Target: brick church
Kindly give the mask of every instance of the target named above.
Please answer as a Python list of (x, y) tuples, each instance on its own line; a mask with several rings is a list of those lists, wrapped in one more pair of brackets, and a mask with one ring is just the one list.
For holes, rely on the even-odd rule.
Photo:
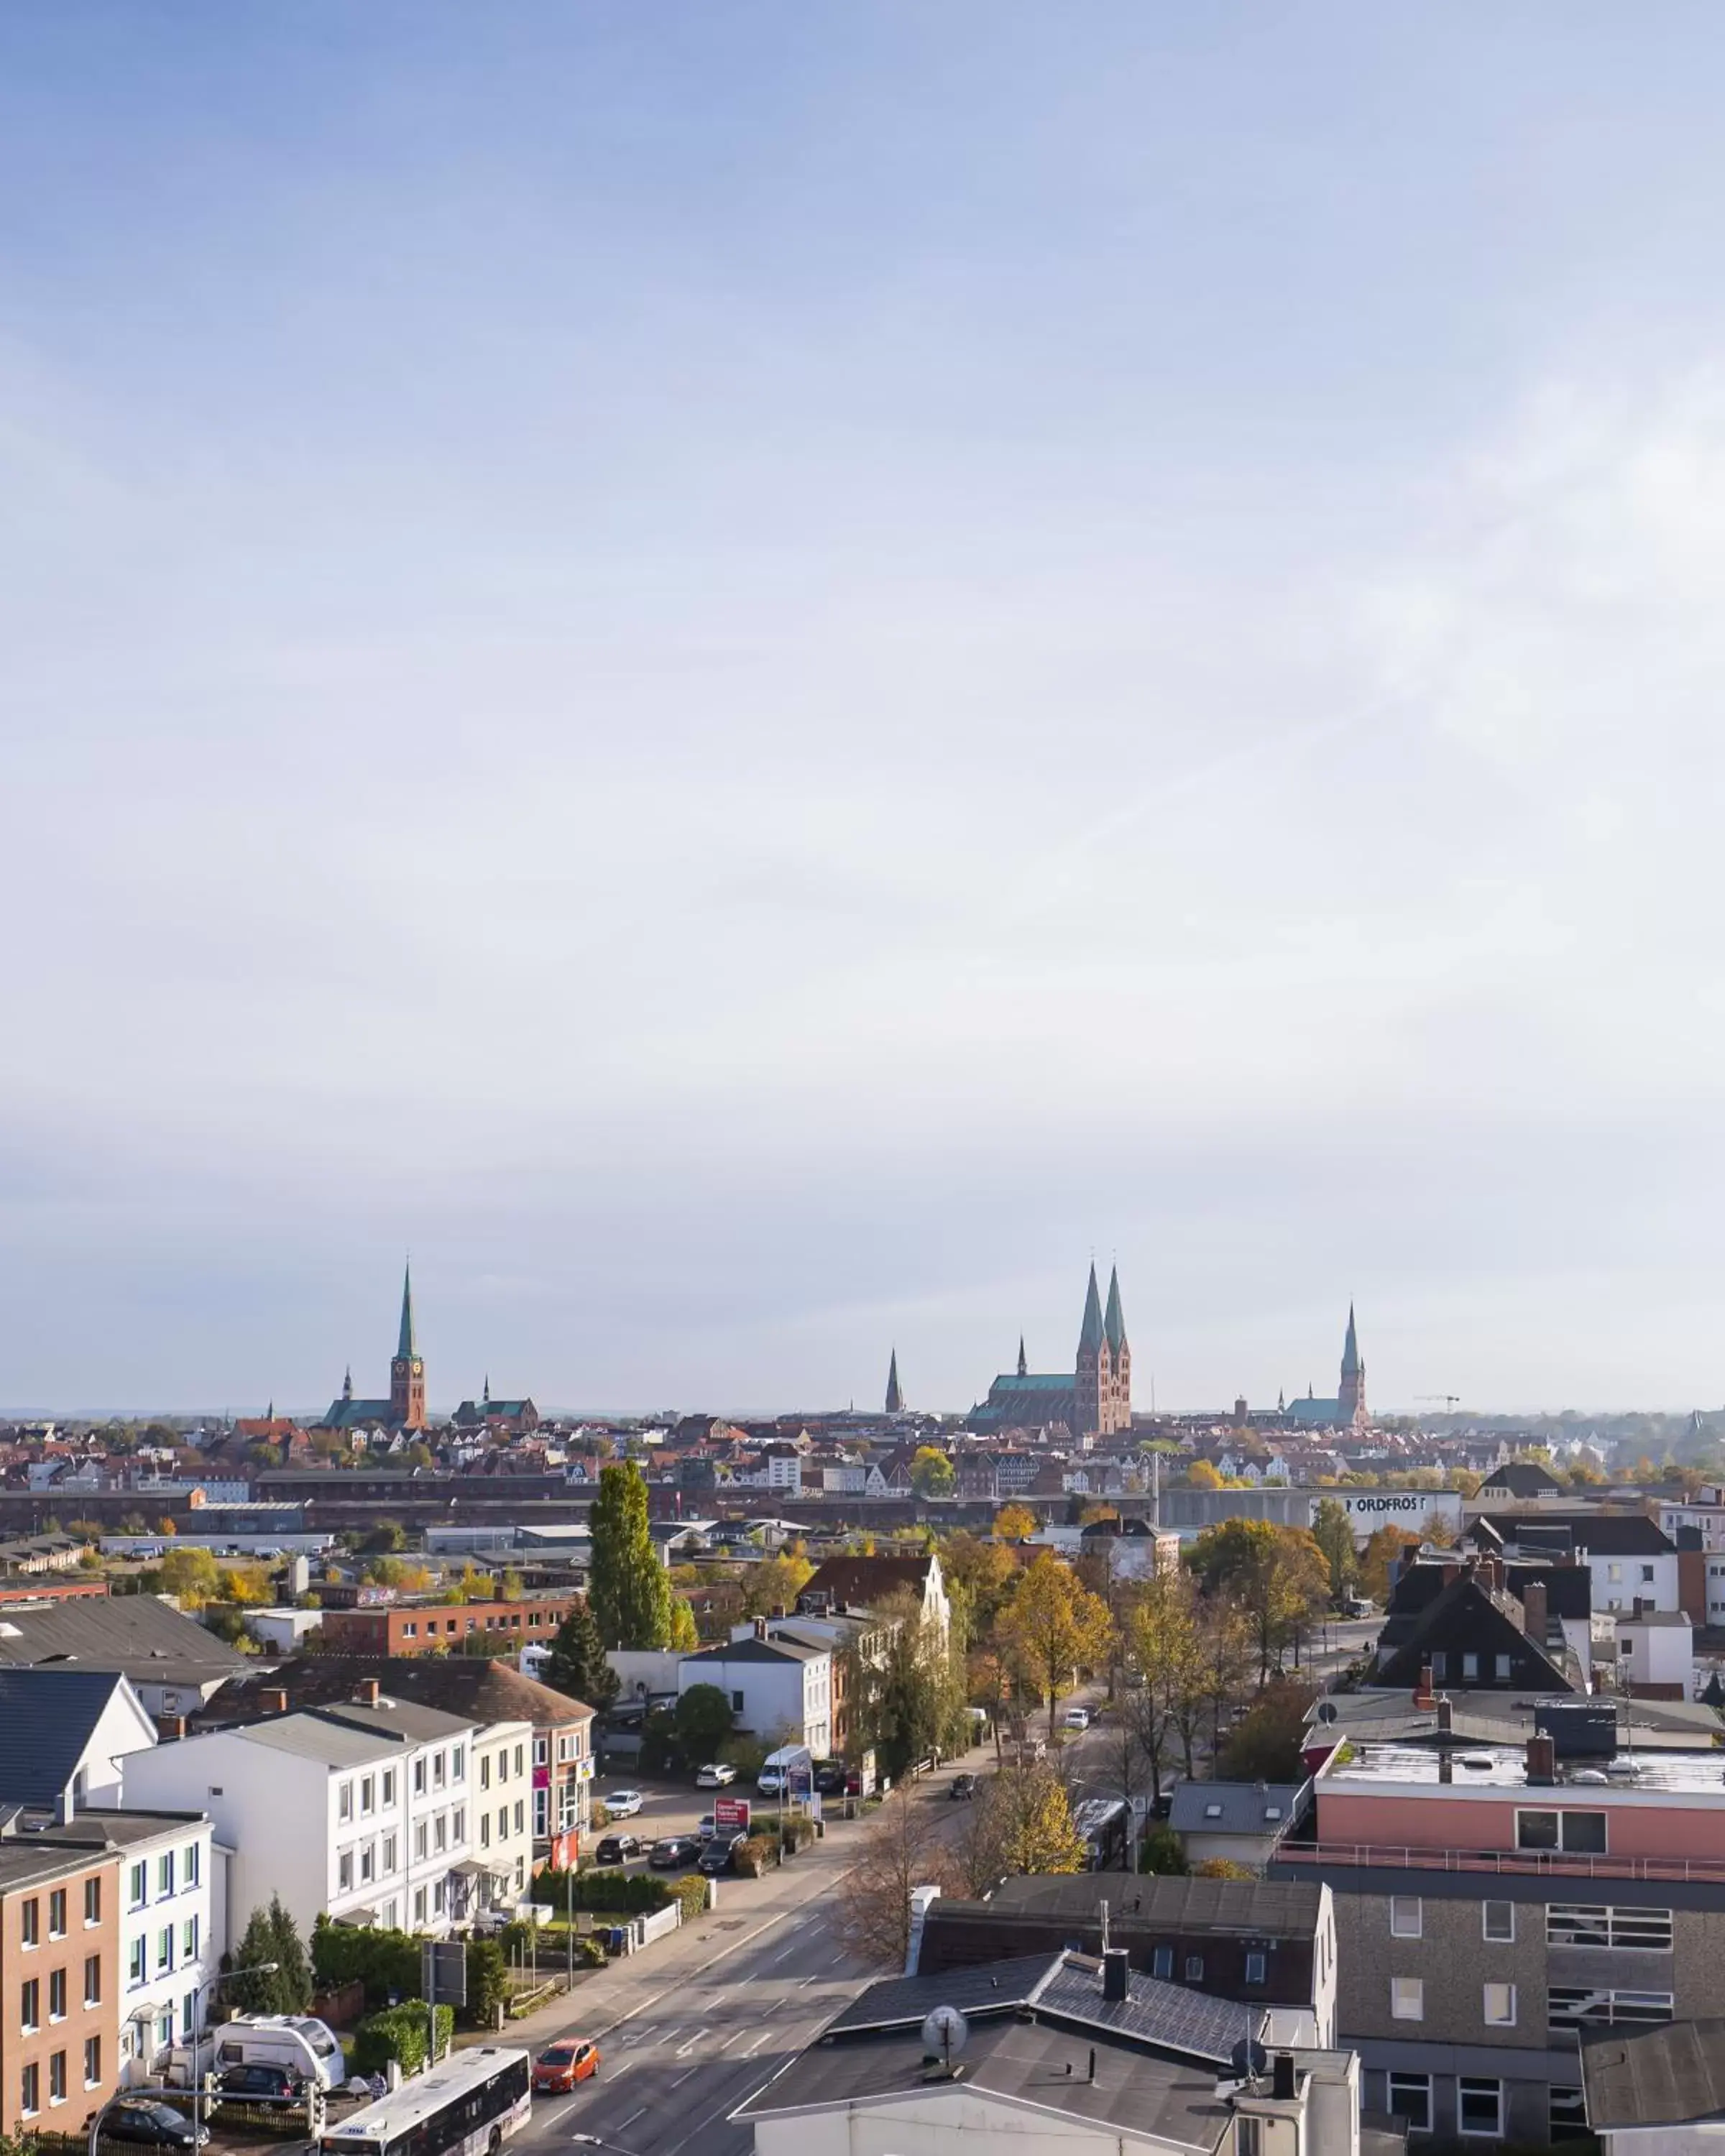
[(1078, 1440), (1106, 1436), (1131, 1429), (1131, 1352), (1127, 1335), (1117, 1268), (1111, 1271), (1105, 1310), (1093, 1262), (1091, 1267), (1074, 1370), (1066, 1373), (1029, 1373), (1022, 1339), (1016, 1372), (996, 1377), (985, 1399), (971, 1411), (967, 1427), (980, 1435), (996, 1435), (1011, 1429), (1039, 1430), (1062, 1425)]
[(342, 1391), (317, 1426), (324, 1429), (343, 1430), (382, 1427), (393, 1430), (422, 1431), (427, 1422), (424, 1362), (418, 1352), (409, 1265), (405, 1271), (397, 1350), (390, 1363), (390, 1391), (388, 1399), (360, 1399), (354, 1396), (351, 1368), (345, 1377)]

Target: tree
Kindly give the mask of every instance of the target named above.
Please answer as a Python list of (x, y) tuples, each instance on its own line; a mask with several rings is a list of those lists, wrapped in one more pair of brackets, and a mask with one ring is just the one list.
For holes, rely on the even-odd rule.
[(1224, 1479), (1218, 1469), (1209, 1461), (1196, 1458), (1187, 1471), (1186, 1480), (1189, 1486), (1199, 1489), (1215, 1490), (1224, 1486)]
[(993, 1532), (997, 1540), (1006, 1542), (1021, 1542), (1039, 1532), (1040, 1522), (1036, 1514), (1028, 1507), (1016, 1502), (1009, 1502), (1002, 1507), (993, 1520)]
[(933, 1885), (946, 1892), (964, 1892), (964, 1881), (952, 1853), (939, 1835), (934, 1808), (901, 1789), (890, 1795), (875, 1820), (865, 1829), (855, 1862), (839, 1881), (836, 1904), (836, 1930), (845, 1946), (856, 1958), (875, 1967), (902, 1972), (909, 1946), (911, 1892), (919, 1886)]
[(1054, 1733), (1056, 1702), (1080, 1666), (1101, 1664), (1107, 1652), (1111, 1627), (1106, 1604), (1082, 1586), (1070, 1569), (1051, 1552), (1043, 1552), (1023, 1571), (1012, 1595), (996, 1620), (996, 1633), (1005, 1652), (1034, 1676), (1047, 1698), (1050, 1735)]
[(1328, 1566), (1332, 1599), (1339, 1601), (1349, 1591), (1358, 1573), (1358, 1563), (1352, 1522), (1345, 1506), (1337, 1498), (1326, 1497), (1319, 1501), (1313, 1517), (1311, 1534)]
[(695, 1650), (699, 1646), (699, 1634), (691, 1605), (685, 1595), (675, 1594), (672, 1599), (669, 1647), (672, 1651), (688, 1652)]
[(947, 1455), (936, 1446), (922, 1446), (914, 1454), (911, 1472), (912, 1488), (918, 1496), (927, 1500), (950, 1497), (956, 1485), (956, 1471)]
[(1198, 1536), (1186, 1558), (1209, 1595), (1223, 1590), (1234, 1595), (1252, 1623), (1261, 1683), (1285, 1645), (1322, 1609), (1328, 1598), (1328, 1570), (1322, 1555), (1308, 1532), (1236, 1517), (1205, 1529)]
[(518, 1572), (511, 1568), (506, 1568), (496, 1579), (494, 1589), (496, 1599), (506, 1603), (513, 1603), (521, 1599), (523, 1590), (521, 1577)]
[(312, 1973), (305, 1948), (293, 1919), (277, 1896), (265, 1907), (254, 1908), (233, 1958), (235, 1969), (259, 1970), (271, 1961), (278, 1966), (271, 1972), (236, 1977), (225, 1987), (224, 1999), (241, 2011), (252, 2014), (304, 2014), (309, 2010), (314, 1993)]
[(198, 1609), (220, 1594), (222, 1584), (221, 1571), (210, 1551), (200, 1547), (177, 1548), (165, 1554), (159, 1568), (162, 1591), (174, 1596), (186, 1609)]
[(1225, 1779), (1286, 1783), (1301, 1781), (1307, 1715), (1317, 1695), (1314, 1686), (1280, 1678), (1265, 1687), (1250, 1711), (1232, 1731), (1218, 1761), (1218, 1774)]
[(798, 1596), (815, 1569), (806, 1558), (787, 1551), (746, 1568), (742, 1583), (743, 1613), (747, 1616), (769, 1615), (774, 1609), (793, 1610)]
[(1405, 1553), (1420, 1546), (1420, 1537), (1409, 1530), (1388, 1523), (1376, 1530), (1367, 1540), (1361, 1563), (1360, 1584), (1364, 1593), (1374, 1601), (1386, 1601), (1391, 1591), (1389, 1571), (1390, 1564), (1400, 1559)]
[(1085, 1868), (1086, 1849), (1073, 1825), (1067, 1792), (1058, 1774), (1045, 1761), (1009, 1763), (983, 1784), (962, 1838), (958, 1857), (968, 1892), (978, 1896), (1008, 1875), (1072, 1873)]
[(1012, 1552), (1000, 1542), (983, 1539), (963, 1530), (947, 1536), (941, 1546), (942, 1570), (950, 1592), (956, 1588), (968, 1598), (971, 1636), (978, 1637), (988, 1633), (1019, 1569)]
[(608, 1707), (618, 1694), (619, 1680), (607, 1661), (598, 1630), (585, 1598), (578, 1596), (552, 1640), (542, 1673), (542, 1681), (599, 1710)]
[(670, 1634), (670, 1584), (650, 1537), (647, 1489), (638, 1466), (629, 1462), (604, 1466), (600, 1471), (599, 1490), (590, 1512), (591, 1549), (588, 1599), (603, 1642), (608, 1649), (657, 1650), (666, 1647)]
[(1209, 1673), (1194, 1585), (1188, 1576), (1158, 1571), (1131, 1604), (1124, 1634), (1142, 1681), (1122, 1694), (1122, 1715), (1135, 1728), (1151, 1770), (1153, 1794), (1160, 1796), (1163, 1756), (1170, 1738), (1178, 1733), (1182, 1741), (1188, 1777), (1193, 1774), (1193, 1746), (1207, 1696)]
[(680, 1694), (672, 1716), (676, 1742), (685, 1764), (697, 1767), (717, 1759), (721, 1745), (732, 1732), (735, 1718), (729, 1698), (724, 1690), (710, 1683), (694, 1684)]

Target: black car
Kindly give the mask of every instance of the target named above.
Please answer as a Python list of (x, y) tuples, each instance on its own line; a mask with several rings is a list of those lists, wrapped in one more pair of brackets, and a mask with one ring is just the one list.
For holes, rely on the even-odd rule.
[(696, 1862), (700, 1856), (702, 1845), (700, 1837), (691, 1835), (677, 1835), (665, 1837), (654, 1843), (649, 1853), (649, 1862), (653, 1868), (667, 1869), (677, 1868)]
[(816, 1792), (823, 1796), (842, 1796), (845, 1792), (848, 1771), (843, 1761), (824, 1761), (817, 1763), (814, 1769), (814, 1784)]
[(702, 1851), (699, 1861), (699, 1868), (702, 1873), (716, 1876), (733, 1868), (737, 1852), (748, 1838), (745, 1834), (738, 1833), (733, 1835), (719, 1835), (709, 1840)]
[(199, 2127), (195, 2138), (188, 2118), (166, 2103), (144, 2100), (118, 2102), (110, 2108), (102, 2123), (101, 2138), (190, 2152), (210, 2140), (209, 2128)]
[(218, 2097), (230, 2101), (280, 2106), (298, 2103), (305, 2098), (307, 2086), (303, 2076), (284, 2066), (267, 2064), (243, 2064), (228, 2066), (218, 2078), (217, 2091)]
[(974, 1798), (976, 1792), (976, 1776), (968, 1771), (962, 1771), (955, 1775), (949, 1787), (949, 1798), (952, 1799), (968, 1800)]
[(638, 1858), (642, 1853), (644, 1845), (639, 1838), (631, 1834), (608, 1835), (599, 1841), (595, 1851), (595, 1862), (601, 1865), (622, 1865)]

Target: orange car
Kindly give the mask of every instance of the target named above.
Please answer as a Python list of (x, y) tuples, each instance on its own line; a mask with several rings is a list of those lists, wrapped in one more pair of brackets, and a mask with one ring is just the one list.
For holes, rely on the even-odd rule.
[(536, 2060), (532, 2073), (532, 2084), (535, 2092), (562, 2092), (572, 2089), (578, 2082), (598, 2074), (602, 2056), (596, 2044), (570, 2040), (562, 2040), (547, 2047)]

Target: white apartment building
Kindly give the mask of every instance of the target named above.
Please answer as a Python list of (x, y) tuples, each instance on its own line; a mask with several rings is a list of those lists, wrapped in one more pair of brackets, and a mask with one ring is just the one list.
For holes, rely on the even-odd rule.
[(536, 1823), (534, 1787), (535, 1730), (526, 1721), (510, 1721), (475, 1727), (473, 1738), (475, 1819), (471, 1859), (478, 1906), (512, 1907), (524, 1896), (531, 1870)]
[(220, 1842), (234, 1851), (228, 1884), (229, 1928), (238, 1935), (253, 1912), (276, 1893), (307, 1936), (317, 1915), (410, 1930), (444, 1931), (469, 1914), (475, 1895), (474, 1726), (464, 1717), (401, 1701), (368, 1697), (352, 1705), (310, 1709), (166, 1744), (128, 1760), (127, 1802), (206, 1810)]
[(210, 1820), (199, 1815), (97, 1814), (120, 1848), (120, 2076), (124, 2085), (154, 2080), (158, 2056), (208, 2023), (212, 2001), (206, 1990), (227, 1943), (219, 1865)]
[(769, 1620), (761, 1619), (738, 1629), (731, 1641), (683, 1657), (677, 1671), (680, 1693), (698, 1684), (715, 1685), (728, 1696), (739, 1729), (759, 1738), (770, 1749), (786, 1743), (804, 1743), (818, 1758), (830, 1754), (832, 1724), (832, 1656), (826, 1648), (773, 1634)]

